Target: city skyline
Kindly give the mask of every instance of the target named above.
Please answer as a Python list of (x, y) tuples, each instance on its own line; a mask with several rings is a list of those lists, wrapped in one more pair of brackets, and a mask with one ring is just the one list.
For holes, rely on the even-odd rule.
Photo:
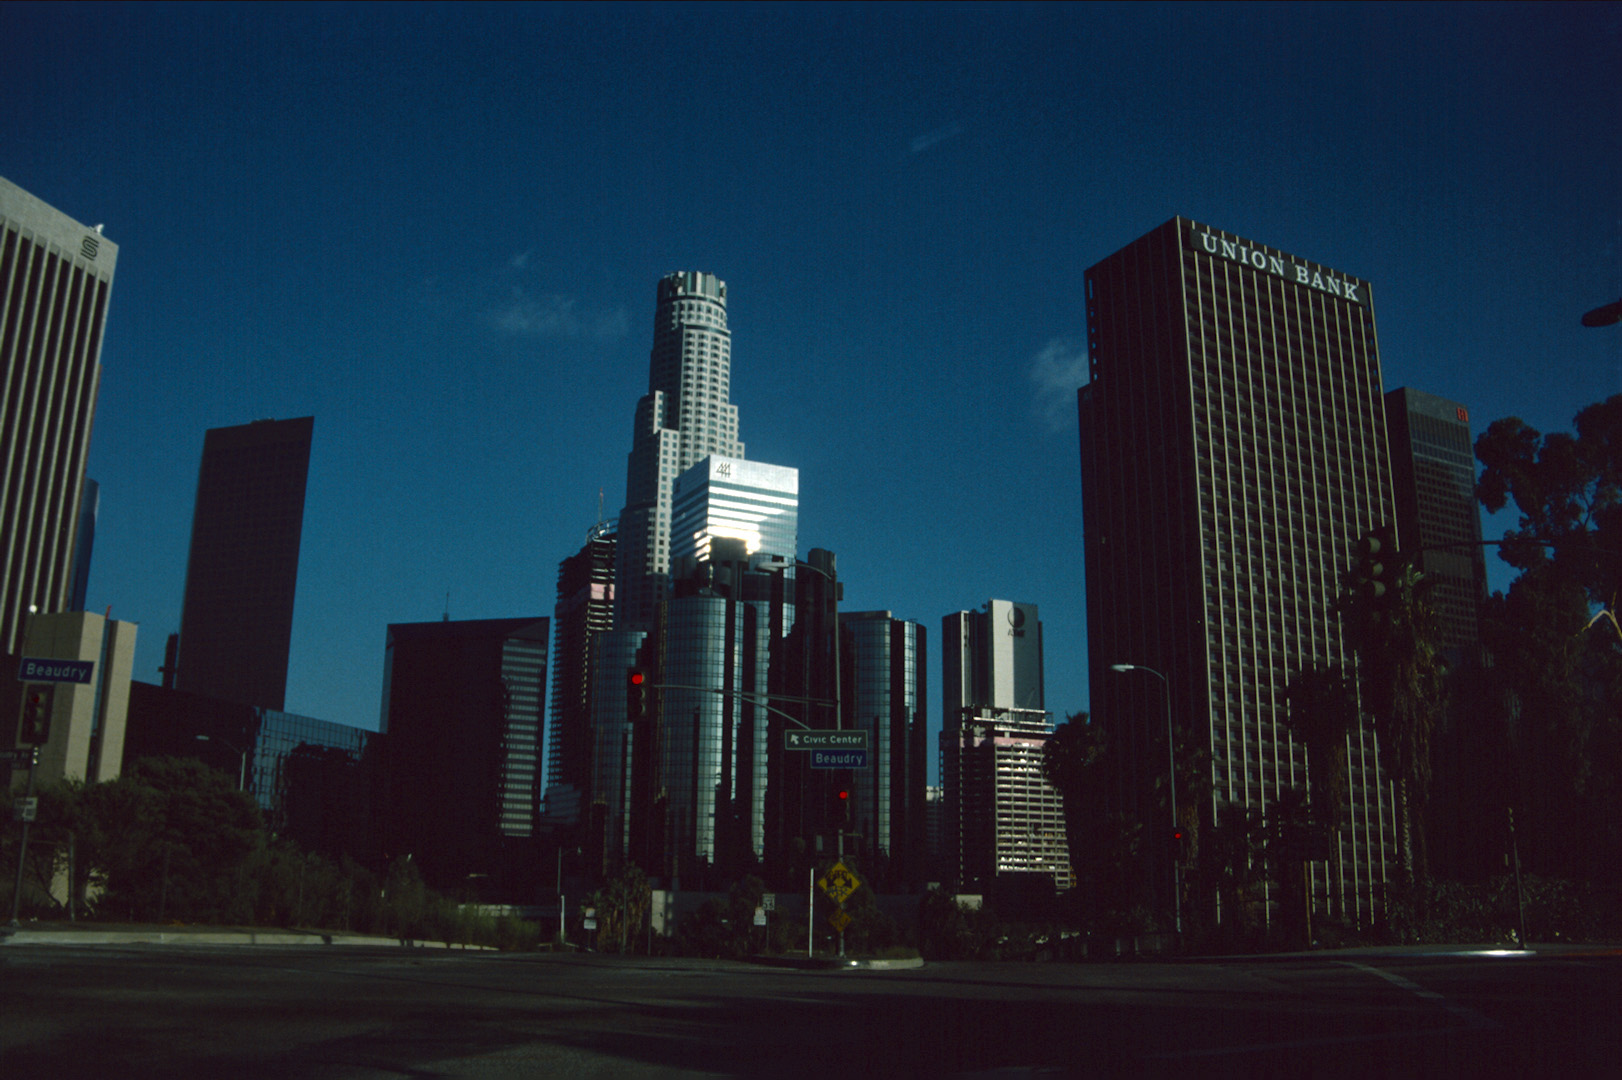
[[(1046, 9), (645, 8), (630, 22), (583, 8), (229, 10), (19, 6), (0, 11), (6, 178), (121, 247), (88, 474), (102, 489), (87, 607), (141, 624), (135, 678), (157, 681), (164, 638), (178, 628), (196, 460), (205, 430), (274, 415), (317, 417), (287, 692), (291, 712), (375, 728), (388, 623), (515, 617), (553, 609), (557, 562), (578, 550), (599, 509), (622, 506), (626, 417), (647, 388), (649, 287), (672, 270), (699, 269), (729, 283), (731, 390), (751, 457), (799, 469), (801, 542), (839, 552), (848, 610), (889, 610), (925, 625), (988, 594), (1040, 603), (1046, 628), (1047, 699), (1056, 719), (1089, 706), (1073, 398), (1085, 368), (1081, 271), (1177, 211), (1376, 282), (1386, 389), (1408, 385), (1468, 406), (1474, 431), (1514, 414), (1541, 430), (1568, 430), (1576, 410), (1622, 389), (1622, 334), (1578, 327), (1579, 314), (1622, 293), (1622, 130), (1608, 62), (1622, 44), (1615, 5), (1537, 9), (1258, 8)], [(70, 51), (88, 76), (71, 78), (47, 59)], [(1490, 585), (1509, 577), (1489, 555)]]

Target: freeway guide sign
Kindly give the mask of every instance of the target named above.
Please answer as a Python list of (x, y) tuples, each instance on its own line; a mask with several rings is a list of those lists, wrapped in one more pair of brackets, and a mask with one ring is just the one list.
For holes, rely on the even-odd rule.
[(864, 729), (840, 730), (805, 730), (791, 729), (785, 731), (785, 748), (789, 750), (814, 750), (825, 749), (868, 750), (868, 732)]

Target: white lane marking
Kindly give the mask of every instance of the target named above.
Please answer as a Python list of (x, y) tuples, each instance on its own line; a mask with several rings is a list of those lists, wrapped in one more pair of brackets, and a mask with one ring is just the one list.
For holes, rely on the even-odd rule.
[(1425, 1000), (1435, 1002), (1450, 1013), (1466, 1022), (1469, 1027), (1478, 1030), (1497, 1030), (1501, 1025), (1471, 1008), (1451, 1001), (1441, 994), (1423, 987), (1400, 975), (1373, 966), (1351, 961), (1339, 961), (1344, 965), (1363, 972), (1375, 975)]

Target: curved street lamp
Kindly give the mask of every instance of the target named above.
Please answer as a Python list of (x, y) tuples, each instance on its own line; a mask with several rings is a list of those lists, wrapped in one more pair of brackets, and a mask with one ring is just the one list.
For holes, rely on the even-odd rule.
[(1592, 310), (1583, 315), (1581, 321), (1583, 326), (1593, 328), (1608, 326), (1622, 322), (1622, 299), (1613, 302)]
[[(1166, 724), (1168, 747), (1168, 785), (1173, 834), (1178, 828), (1171, 700), (1171, 687), (1167, 677), (1155, 669), (1140, 665), (1128, 664), (1112, 664), (1110, 670), (1117, 673), (1144, 672), (1160, 680), (1164, 689)], [(1175, 851), (1172, 860), (1173, 877), (1174, 924), (1177, 935), (1181, 936), (1180, 885), (1180, 869)]]
[(248, 755), (246, 750), (241, 750), (227, 740), (204, 734), (199, 734), (193, 737), (198, 741), (217, 741), (227, 748), (238, 753), (240, 757), (239, 772), (239, 791), (245, 791), (246, 764)]

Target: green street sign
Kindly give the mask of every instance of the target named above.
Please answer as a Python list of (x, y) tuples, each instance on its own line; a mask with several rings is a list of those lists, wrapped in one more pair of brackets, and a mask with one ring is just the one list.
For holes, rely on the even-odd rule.
[(785, 749), (792, 750), (854, 749), (865, 750), (869, 748), (867, 730), (807, 730), (791, 729), (785, 731)]

